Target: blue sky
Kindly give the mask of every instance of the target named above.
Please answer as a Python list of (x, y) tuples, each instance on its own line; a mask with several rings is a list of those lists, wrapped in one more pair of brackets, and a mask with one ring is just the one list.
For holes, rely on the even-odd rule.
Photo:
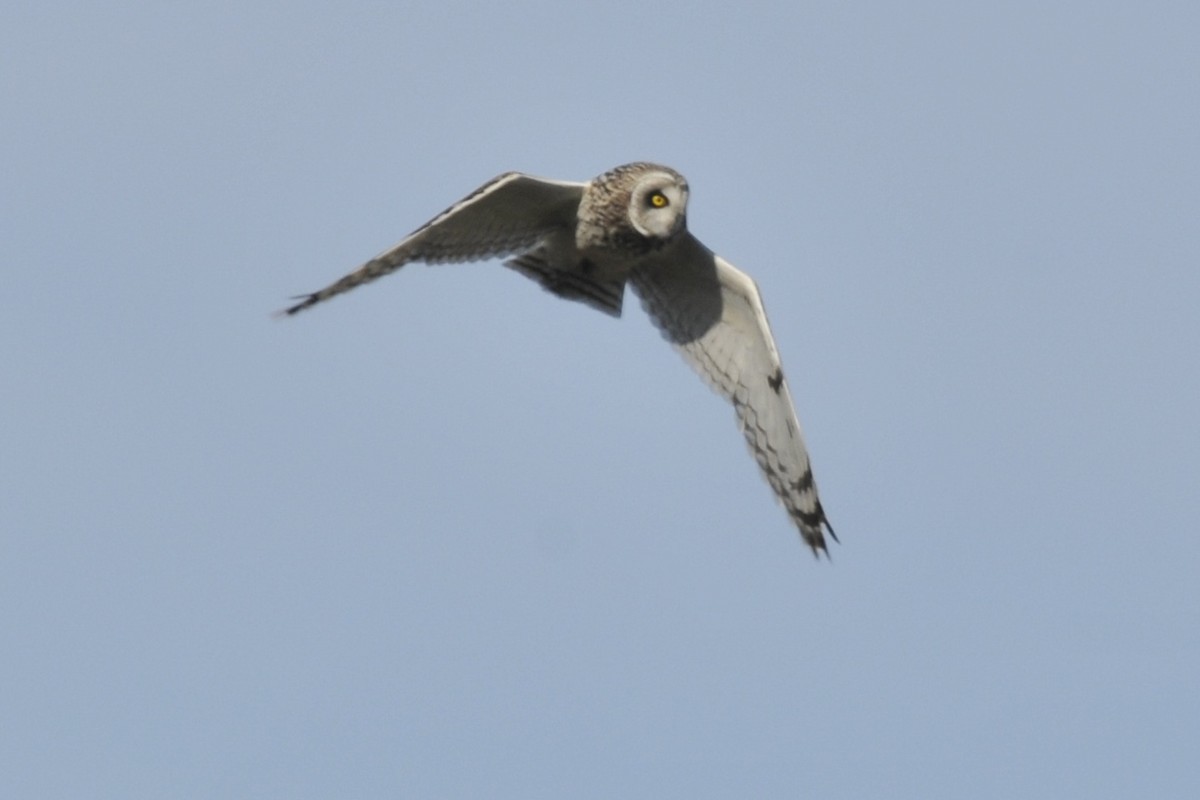
[[(1001, 797), (1193, 797), (1200, 788), (1199, 376), (1200, 12), (1188, 3), (840, 4), (434, 3), (178, 8), (157, 4), (20, 4), (0, 27), (3, 289), (0, 293), (0, 641), (0, 795), (15, 797)], [(639, 158), (669, 163), (690, 179), (690, 229), (760, 283), (812, 452), (825, 505), (841, 539), (830, 563), (813, 561), (747, 454), (730, 412), (665, 345), (633, 302), (621, 321), (553, 298), (494, 263), (409, 269), (290, 321), (270, 319), (288, 298), (344, 274), (495, 174), (512, 169), (578, 181)]]

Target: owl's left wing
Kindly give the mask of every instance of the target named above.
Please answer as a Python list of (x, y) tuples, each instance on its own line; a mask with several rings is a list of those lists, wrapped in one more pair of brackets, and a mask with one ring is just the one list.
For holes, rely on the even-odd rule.
[(587, 184), (546, 179), (510, 171), (496, 177), (448, 208), (394, 246), (328, 286), (299, 298), (299, 302), (280, 312), (292, 315), (330, 298), (388, 274), (411, 262), (440, 263), (478, 260), (528, 251), (553, 232), (573, 233), (579, 204)]
[(653, 322), (691, 365), (719, 394), (731, 401), (748, 444), (763, 473), (815, 555), (826, 549), (824, 530), (836, 539), (820, 502), (805, 442), (755, 281), (696, 241), (689, 233), (685, 239), (659, 257), (648, 260), (631, 276), (631, 282)]

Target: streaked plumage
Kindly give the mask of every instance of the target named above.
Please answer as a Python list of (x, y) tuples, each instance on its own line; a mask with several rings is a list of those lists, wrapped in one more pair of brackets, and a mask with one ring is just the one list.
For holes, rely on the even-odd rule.
[(800, 426), (756, 284), (749, 277), (710, 251), (686, 230), (687, 182), (678, 172), (659, 165), (640, 162), (618, 167), (586, 183), (554, 181), (511, 172), (490, 181), (357, 270), (284, 310), (290, 315), (414, 262), (437, 263), (507, 257), (506, 265), (540, 283), (547, 291), (620, 317), (625, 284), (631, 283), (656, 326), (701, 376), (734, 406), (742, 431), (768, 481), (815, 555), (826, 550), (825, 531), (833, 535), (818, 495)]

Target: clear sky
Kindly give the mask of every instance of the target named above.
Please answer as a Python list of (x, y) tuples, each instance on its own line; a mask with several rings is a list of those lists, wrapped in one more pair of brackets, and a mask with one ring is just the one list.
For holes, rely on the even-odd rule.
[[(1200, 14), (1195, 3), (435, 3), (311, 4), (17, 3), (0, 24), (0, 369), (0, 796), (13, 798), (458, 797), (1184, 798), (1200, 796), (1200, 150)], [(673, 165), (691, 181), (690, 229), (760, 283), (809, 442), (826, 508), (841, 538), (830, 563), (813, 560), (748, 456), (730, 411), (661, 340), (634, 301), (621, 321), (555, 298), (494, 263), (408, 269), (291, 320), (270, 318), (289, 298), (337, 278), (502, 170), (580, 180), (640, 158)]]

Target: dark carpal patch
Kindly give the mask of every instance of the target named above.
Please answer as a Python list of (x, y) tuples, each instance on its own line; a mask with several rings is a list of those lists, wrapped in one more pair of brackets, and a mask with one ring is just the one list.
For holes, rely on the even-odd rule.
[(780, 393), (783, 381), (783, 374), (781, 369), (778, 366), (773, 376), (768, 377), (767, 381), (770, 387), (776, 394)]

